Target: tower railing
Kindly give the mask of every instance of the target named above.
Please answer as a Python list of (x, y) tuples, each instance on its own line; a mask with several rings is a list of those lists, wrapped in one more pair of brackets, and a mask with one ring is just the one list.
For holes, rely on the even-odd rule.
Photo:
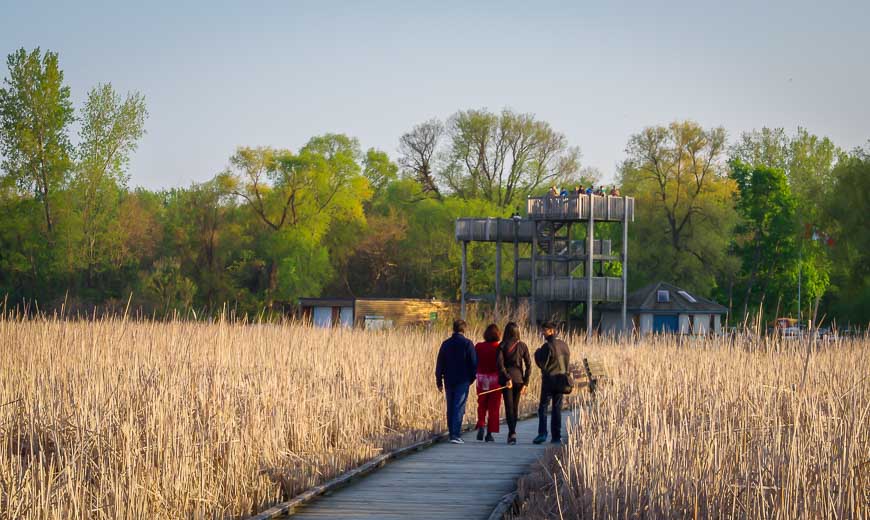
[(526, 219), (492, 218), (458, 218), (455, 223), (455, 236), (457, 241), (512, 242), (516, 240), (523, 243), (530, 243), (535, 229), (535, 222)]
[(588, 220), (590, 212), (590, 199), (593, 206), (592, 211), (595, 220), (604, 221), (622, 221), (626, 211), (628, 211), (628, 221), (634, 221), (634, 201), (633, 197), (587, 195), (549, 196), (539, 197), (528, 197), (527, 202), (527, 211), (530, 219), (543, 220)]

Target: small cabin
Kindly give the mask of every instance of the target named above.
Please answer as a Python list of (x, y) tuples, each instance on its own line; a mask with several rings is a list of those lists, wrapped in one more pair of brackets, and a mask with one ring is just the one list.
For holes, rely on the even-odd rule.
[(376, 330), (414, 325), (419, 326), (429, 326), (435, 322), (452, 320), (452, 307), (447, 303), (439, 300), (396, 298), (300, 298), (299, 303), (299, 318), (317, 327), (351, 327), (369, 330)]
[[(694, 335), (720, 334), (722, 327), (722, 319), (727, 312), (727, 308), (713, 301), (691, 293), (672, 284), (660, 282), (643, 288), (630, 294), (627, 299), (627, 326), (643, 335), (650, 333), (668, 333)], [(621, 309), (613, 305), (607, 305), (601, 307), (601, 319), (600, 323), (601, 333), (618, 334), (621, 329)]]

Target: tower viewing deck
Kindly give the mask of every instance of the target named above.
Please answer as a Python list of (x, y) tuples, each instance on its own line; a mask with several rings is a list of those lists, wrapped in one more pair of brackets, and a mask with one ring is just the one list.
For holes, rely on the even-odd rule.
[(593, 220), (599, 221), (620, 222), (624, 220), (627, 211), (629, 221), (634, 221), (634, 199), (630, 197), (583, 195), (571, 195), (563, 197), (546, 196), (540, 197), (528, 197), (527, 202), (527, 212), (530, 219), (535, 220), (566, 221), (585, 221), (590, 219), (590, 213)]

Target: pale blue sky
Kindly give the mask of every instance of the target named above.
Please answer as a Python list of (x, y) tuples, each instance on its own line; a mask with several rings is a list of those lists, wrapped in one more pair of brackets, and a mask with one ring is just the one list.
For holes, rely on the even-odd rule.
[(121, 91), (138, 90), (145, 94), (150, 114), (146, 134), (131, 164), (132, 184), (151, 188), (177, 186), (208, 179), (224, 167), (238, 145), (267, 145), (297, 149), (312, 135), (339, 131), (358, 137), (364, 149), (375, 146), (395, 157), (399, 135), (415, 124), (432, 117), (445, 118), (460, 108), (510, 108), (544, 118), (581, 148), (584, 165), (597, 167), (611, 179), (629, 136), (645, 126), (690, 118), (706, 126), (723, 125), (731, 137), (760, 126), (807, 127), (811, 132), (827, 135), (845, 149), (864, 144), (870, 136), (870, 1), (570, 2), (168, 2), (53, 2), (0, 0), (0, 54), (37, 46), (57, 51), (78, 107), (87, 90), (98, 82), (111, 82)]

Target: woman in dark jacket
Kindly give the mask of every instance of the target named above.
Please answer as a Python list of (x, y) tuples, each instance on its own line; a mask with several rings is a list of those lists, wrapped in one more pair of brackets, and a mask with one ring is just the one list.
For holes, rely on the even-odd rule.
[(498, 349), (496, 361), (499, 373), (499, 380), (500, 384), (507, 387), (503, 391), (506, 421), (509, 429), (508, 444), (516, 444), (516, 427), (518, 415), (520, 397), (529, 382), (532, 368), (528, 346), (519, 339), (519, 328), (516, 323), (511, 322), (506, 325), (502, 341)]

